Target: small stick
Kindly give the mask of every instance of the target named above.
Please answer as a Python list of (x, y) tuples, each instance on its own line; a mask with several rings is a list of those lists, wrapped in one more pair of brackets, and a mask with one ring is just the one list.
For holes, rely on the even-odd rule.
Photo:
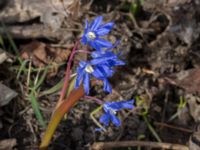
[(158, 122), (154, 122), (154, 124), (160, 126), (169, 128), (177, 130), (184, 132), (191, 133), (193, 133), (193, 130), (188, 129), (180, 127), (178, 127), (164, 123)]
[(113, 148), (126, 147), (137, 147), (135, 146), (147, 147), (163, 149), (176, 150), (189, 150), (189, 148), (187, 146), (178, 144), (166, 143), (155, 142), (145, 141), (119, 141), (115, 142), (98, 142), (94, 143), (91, 147), (91, 150), (100, 150)]

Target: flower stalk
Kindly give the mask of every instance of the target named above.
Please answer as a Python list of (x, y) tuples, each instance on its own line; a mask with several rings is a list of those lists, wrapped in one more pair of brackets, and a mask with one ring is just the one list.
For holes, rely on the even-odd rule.
[(58, 125), (65, 114), (66, 113), (70, 112), (69, 111), (80, 98), (84, 96), (84, 90), (82, 85), (77, 89), (72, 91), (66, 100), (63, 100), (56, 110), (55, 111), (49, 123), (45, 133), (42, 139), (41, 145), (40, 146), (40, 150), (46, 150), (48, 146), (49, 145), (55, 131)]
[(55, 108), (58, 108), (59, 106), (62, 102), (65, 97), (66, 92), (69, 84), (69, 82), (71, 71), (71, 65), (75, 54), (78, 46), (80, 44), (80, 40), (79, 38), (76, 42), (74, 47), (73, 48), (68, 61), (65, 73), (64, 82), (60, 95), (60, 97)]

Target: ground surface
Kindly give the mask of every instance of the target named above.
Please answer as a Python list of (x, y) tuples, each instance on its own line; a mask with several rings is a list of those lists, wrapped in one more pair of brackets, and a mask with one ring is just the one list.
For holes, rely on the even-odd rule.
[[(72, 35), (66, 46), (69, 53), (75, 39), (80, 36), (80, 32), (83, 28), (82, 23), (86, 17), (91, 20), (96, 16), (103, 15), (106, 21), (114, 20), (116, 24), (112, 33), (108, 38), (111, 40), (120, 39), (121, 43), (118, 50), (122, 51), (122, 58), (126, 61), (127, 65), (123, 68), (119, 68), (114, 77), (110, 79), (114, 90), (112, 94), (106, 94), (98, 87), (92, 89), (92, 94), (104, 100), (124, 100), (133, 98), (137, 100), (134, 110), (121, 112), (120, 116), (123, 121), (121, 128), (116, 128), (111, 125), (106, 133), (95, 132), (96, 126), (90, 117), (90, 112), (98, 106), (93, 101), (89, 101), (83, 98), (70, 112), (66, 119), (61, 122), (55, 134), (54, 139), (49, 149), (52, 150), (78, 150), (89, 149), (94, 142), (101, 141), (119, 141), (130, 140), (153, 141), (159, 141), (184, 145), (189, 145), (189, 142), (194, 142), (189, 139), (193, 132), (197, 130), (199, 118), (199, 87), (200, 42), (200, 14), (199, 7), (200, 5), (198, 0), (170, 0), (166, 1), (148, 0), (144, 2), (135, 14), (130, 8), (131, 2), (129, 1), (118, 0), (114, 2), (105, 0), (100, 1), (95, 0), (89, 8), (82, 10), (80, 17), (73, 21), (69, 31)], [(13, 149), (24, 150), (36, 150), (44, 131), (36, 119), (32, 108), (27, 96), (27, 73), (22, 73), (16, 81), (17, 72), (15, 68), (20, 66), (16, 61), (11, 64), (7, 63), (0, 65), (0, 81), (20, 94), (7, 105), (0, 109), (0, 120), (3, 124), (0, 128), (0, 140), (13, 138), (17, 140), (17, 146)], [(66, 63), (50, 71), (41, 85), (37, 96), (40, 107), (46, 121), (48, 121), (58, 98), (58, 91), (47, 95), (40, 96), (41, 91), (49, 89), (61, 80), (64, 74)], [(53, 50), (52, 55), (58, 55), (58, 61), (51, 64), (64, 62), (68, 57), (68, 53), (64, 53), (66, 57), (53, 53), (62, 47), (54, 41), (45, 38), (31, 39), (19, 39), (15, 38), (14, 40), (21, 53), (21, 46), (29, 44), (34, 40), (49, 44), (59, 45)], [(41, 60), (33, 59), (33, 66), (40, 66), (44, 67), (47, 61), (44, 55), (43, 63)], [(149, 124), (153, 127), (158, 136), (157, 138), (153, 131), (149, 129)], [(32, 73), (30, 77), (33, 81), (36, 77), (36, 73)], [(9, 44), (9, 40), (5, 39), (6, 44)], [(83, 56), (77, 56), (78, 61)], [(35, 54), (42, 52), (39, 49)], [(95, 116), (98, 117), (101, 112)], [(21, 58), (25, 56), (21, 54)], [(152, 149), (145, 147), (144, 149)]]

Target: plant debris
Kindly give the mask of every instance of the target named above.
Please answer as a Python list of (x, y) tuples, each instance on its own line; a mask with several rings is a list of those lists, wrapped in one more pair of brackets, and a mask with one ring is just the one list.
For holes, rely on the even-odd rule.
[[(100, 88), (100, 84), (91, 90), (91, 95), (95, 95), (98, 93), (97, 97), (102, 100), (117, 99), (115, 100), (135, 99), (135, 109), (131, 110), (124, 110), (119, 113), (122, 124), (119, 129), (113, 126), (109, 127), (106, 133), (100, 132), (95, 132), (96, 126), (90, 117), (90, 113), (96, 108), (96, 104), (85, 97), (71, 109), (67, 115), (67, 119), (63, 119), (54, 137), (54, 140), (49, 148), (51, 150), (63, 149), (74, 150), (83, 150), (91, 148), (93, 143), (105, 146), (108, 141), (111, 141), (111, 146), (118, 148), (123, 141), (129, 141), (139, 148), (144, 145), (152, 144), (159, 149), (169, 146), (178, 146), (187, 149), (196, 150), (200, 149), (199, 142), (200, 137), (199, 130), (195, 128), (199, 125), (200, 117), (200, 67), (200, 19), (200, 4), (198, 0), (165, 0), (161, 1), (155, 0), (119, 0), (113, 1), (101, 0), (103, 1), (91, 0), (82, 1), (76, 0), (59, 0), (41, 1), (3, 0), (0, 4), (0, 19), (2, 23), (0, 27), (0, 48), (4, 50), (0, 52), (0, 81), (4, 87), (9, 87), (18, 93), (18, 97), (12, 96), (13, 100), (5, 98), (6, 94), (0, 94), (0, 103), (1, 107), (0, 114), (0, 141), (3, 140), (15, 139), (14, 145), (10, 148), (34, 150), (38, 148), (44, 129), (39, 125), (30, 102), (27, 98), (29, 91), (33, 91), (38, 103), (38, 108), (41, 112), (45, 121), (48, 121), (55, 106), (60, 88), (62, 86), (65, 69), (62, 64), (66, 65), (73, 46), (72, 42), (79, 38), (84, 32), (84, 20), (88, 19), (89, 22), (97, 16), (103, 16), (106, 23), (115, 20), (115, 24), (112, 36), (108, 36), (108, 41), (114, 41), (120, 38), (120, 46), (115, 50), (121, 54), (120, 57), (126, 62), (126, 66), (117, 68), (116, 74), (108, 80), (112, 85), (113, 89), (113, 93), (108, 95)], [(79, 60), (86, 57), (82, 52), (76, 56), (75, 61), (71, 66), (74, 73)], [(101, 116), (103, 112), (99, 112), (94, 115), (95, 118)], [(39, 86), (34, 91), (33, 87), (37, 82)], [(78, 48), (82, 50), (88, 49), (84, 46)], [(48, 68), (48, 75), (45, 74), (45, 68)], [(10, 56), (12, 60), (8, 63)], [(9, 88), (8, 93), (11, 92)], [(104, 143), (97, 143), (100, 141)]]

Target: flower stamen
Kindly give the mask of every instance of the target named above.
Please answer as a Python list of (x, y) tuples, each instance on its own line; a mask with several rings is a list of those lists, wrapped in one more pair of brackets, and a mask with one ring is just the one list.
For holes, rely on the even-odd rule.
[(91, 65), (87, 65), (85, 68), (85, 71), (89, 73), (95, 72), (94, 71), (94, 70), (92, 66)]
[(90, 31), (90, 32), (87, 33), (87, 37), (92, 40), (94, 40), (96, 37), (95, 33)]

